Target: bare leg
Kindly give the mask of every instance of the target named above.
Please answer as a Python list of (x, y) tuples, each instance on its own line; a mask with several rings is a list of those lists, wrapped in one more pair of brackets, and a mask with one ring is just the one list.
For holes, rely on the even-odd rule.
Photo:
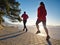
[(48, 37), (49, 33), (48, 35), (48, 31), (47, 27), (44, 27), (45, 31)]
[(47, 39), (46, 37), (47, 41), (50, 37), (48, 33), (48, 30), (46, 26), (46, 21), (43, 21), (43, 26), (47, 35)]
[(39, 26), (40, 25), (36, 24), (37, 29), (39, 32)]
[(41, 22), (38, 20), (36, 21), (36, 25), (38, 32), (37, 30), (36, 34), (40, 33), (39, 26), (38, 24)]

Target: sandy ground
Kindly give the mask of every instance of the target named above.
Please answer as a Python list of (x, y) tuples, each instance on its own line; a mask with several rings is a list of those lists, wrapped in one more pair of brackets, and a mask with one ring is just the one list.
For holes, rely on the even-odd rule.
[[(47, 26), (50, 37), (54, 39), (60, 40), (60, 26)], [(32, 33), (35, 34), (37, 30), (36, 27), (37, 26), (28, 26), (29, 33), (30, 32)], [(46, 36), (46, 33), (43, 27), (44, 26), (40, 27), (40, 29), (41, 33), (37, 35)]]
[[(35, 28), (27, 27), (30, 28), (28, 32), (22, 31), (22, 26), (21, 29), (20, 28), (18, 29), (18, 27), (15, 27), (15, 26), (6, 26), (3, 30), (0, 30), (0, 45), (60, 45), (60, 40), (57, 40), (52, 38), (50, 38), (50, 40), (49, 41), (46, 41), (46, 37), (45, 36), (38, 35), (34, 33), (36, 32)], [(35, 30), (35, 32), (33, 31), (32, 30)], [(33, 34), (32, 32), (34, 32)], [(31, 30), (31, 29), (33, 29)]]

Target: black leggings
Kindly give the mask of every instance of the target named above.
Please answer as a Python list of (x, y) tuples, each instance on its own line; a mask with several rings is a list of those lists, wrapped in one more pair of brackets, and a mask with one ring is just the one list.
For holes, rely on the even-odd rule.
[(23, 20), (24, 28), (24, 29), (27, 28), (26, 25), (27, 20)]

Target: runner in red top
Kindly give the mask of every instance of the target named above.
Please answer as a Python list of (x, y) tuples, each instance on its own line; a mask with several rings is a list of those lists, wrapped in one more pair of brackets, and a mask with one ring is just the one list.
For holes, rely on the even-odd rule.
[(21, 18), (22, 16), (23, 20), (24, 27), (23, 32), (26, 28), (26, 32), (27, 32), (26, 21), (27, 23), (28, 16), (25, 11), (24, 14), (22, 14)]
[(41, 22), (42, 22), (44, 28), (47, 35), (46, 40), (49, 40), (50, 36), (49, 36), (47, 27), (46, 26), (46, 18), (47, 12), (45, 8), (45, 6), (43, 2), (41, 2), (39, 7), (37, 11), (37, 18), (36, 25), (38, 32), (37, 30), (36, 34), (40, 33), (39, 26), (38, 24)]
[(44, 5), (40, 5), (42, 6), (39, 6), (38, 10), (38, 14), (37, 17), (38, 15), (38, 20), (40, 20), (45, 21), (46, 19), (46, 17), (47, 13)]

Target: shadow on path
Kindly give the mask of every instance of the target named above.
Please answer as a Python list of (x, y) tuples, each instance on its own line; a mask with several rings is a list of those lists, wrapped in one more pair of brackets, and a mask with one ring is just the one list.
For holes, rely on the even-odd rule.
[(0, 35), (0, 37), (8, 36), (14, 34), (22, 32), (23, 31), (18, 31), (16, 32), (10, 33), (8, 34)]
[(52, 45), (50, 40), (47, 40), (48, 45)]
[[(5, 40), (10, 38), (14, 38), (25, 33), (26, 32), (23, 32), (21, 33), (10, 36), (2, 38), (0, 38), (0, 40)], [(10, 35), (10, 34), (9, 33), (9, 35)]]

